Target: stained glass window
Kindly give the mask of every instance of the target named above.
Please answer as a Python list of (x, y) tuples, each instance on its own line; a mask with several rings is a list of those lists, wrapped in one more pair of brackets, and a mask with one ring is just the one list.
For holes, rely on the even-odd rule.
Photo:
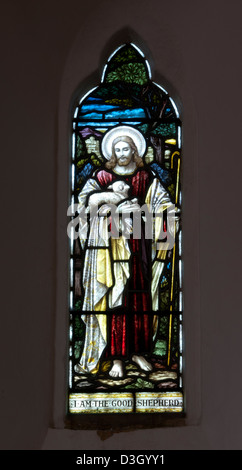
[(73, 414), (103, 414), (182, 413), (184, 409), (183, 384), (183, 302), (182, 277), (181, 185), (180, 179), (181, 165), (181, 122), (175, 102), (163, 87), (152, 81), (150, 66), (142, 51), (133, 44), (124, 44), (112, 53), (105, 66), (100, 84), (81, 97), (75, 108), (72, 121), (71, 187), (68, 234), (70, 240), (69, 343), (69, 374), (68, 413)]

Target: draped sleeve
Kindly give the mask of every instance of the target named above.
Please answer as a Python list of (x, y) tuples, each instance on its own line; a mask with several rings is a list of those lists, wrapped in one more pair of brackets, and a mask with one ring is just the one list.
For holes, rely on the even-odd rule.
[[(158, 179), (155, 177), (148, 190), (146, 198), (146, 203), (150, 212), (154, 214), (153, 221), (152, 255), (152, 277), (151, 284), (152, 306), (152, 311), (157, 311), (159, 308), (159, 288), (161, 276), (163, 271), (168, 250), (172, 249), (174, 245), (176, 225), (177, 220), (175, 213), (175, 208), (171, 201), (169, 194)], [(167, 208), (169, 215), (167, 220), (166, 235), (164, 232), (164, 223), (162, 215)], [(167, 242), (161, 242), (162, 234), (167, 236)]]

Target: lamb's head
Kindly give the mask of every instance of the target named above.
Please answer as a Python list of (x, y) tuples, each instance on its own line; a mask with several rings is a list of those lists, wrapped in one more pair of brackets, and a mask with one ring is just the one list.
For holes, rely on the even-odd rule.
[(130, 188), (128, 184), (127, 184), (123, 181), (115, 181), (107, 188), (110, 189), (111, 189), (116, 193), (123, 195), (124, 197), (128, 197), (128, 192)]

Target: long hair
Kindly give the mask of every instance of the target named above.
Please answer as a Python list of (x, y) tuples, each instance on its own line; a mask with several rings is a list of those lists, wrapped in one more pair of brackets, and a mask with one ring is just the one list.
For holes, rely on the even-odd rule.
[(125, 142), (129, 144), (134, 153), (133, 154), (133, 160), (136, 164), (138, 169), (138, 167), (140, 167), (144, 166), (142, 159), (138, 154), (138, 151), (133, 139), (127, 136), (120, 136), (115, 139), (112, 143), (112, 154), (110, 160), (105, 164), (106, 168), (111, 169), (111, 170), (115, 167), (117, 162), (117, 158), (115, 152), (115, 145), (119, 142)]

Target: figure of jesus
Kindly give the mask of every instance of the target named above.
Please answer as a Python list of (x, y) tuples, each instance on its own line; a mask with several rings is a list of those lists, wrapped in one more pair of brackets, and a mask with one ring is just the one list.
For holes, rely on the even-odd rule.
[[(138, 368), (147, 372), (153, 370), (150, 358), (155, 327), (155, 313), (159, 307), (159, 282), (164, 265), (164, 256), (157, 257), (157, 239), (146, 239), (143, 219), (141, 218), (140, 238), (135, 238), (131, 233), (129, 238), (122, 236), (114, 238), (97, 237), (94, 247), (90, 239), (86, 241), (82, 239), (82, 232), (80, 226), (80, 240), (85, 246), (85, 258), (83, 272), (84, 301), (82, 318), (86, 325), (86, 336), (82, 356), (79, 363), (74, 367), (77, 373), (87, 372), (96, 373), (102, 359), (112, 359), (109, 374), (113, 379), (125, 377), (125, 362), (129, 360), (136, 364)], [(103, 153), (107, 160), (105, 167), (100, 169), (88, 180), (79, 196), (80, 209), (85, 206), (88, 210), (98, 206), (101, 215), (104, 207), (118, 204), (119, 212), (129, 209), (133, 213), (146, 204), (153, 211), (158, 212), (171, 203), (169, 195), (157, 177), (144, 165), (143, 158), (146, 147), (145, 139), (140, 132), (130, 126), (120, 126), (109, 131), (103, 140)], [(97, 217), (90, 221), (92, 231), (100, 230), (101, 219)], [(102, 231), (106, 227), (102, 221)]]

